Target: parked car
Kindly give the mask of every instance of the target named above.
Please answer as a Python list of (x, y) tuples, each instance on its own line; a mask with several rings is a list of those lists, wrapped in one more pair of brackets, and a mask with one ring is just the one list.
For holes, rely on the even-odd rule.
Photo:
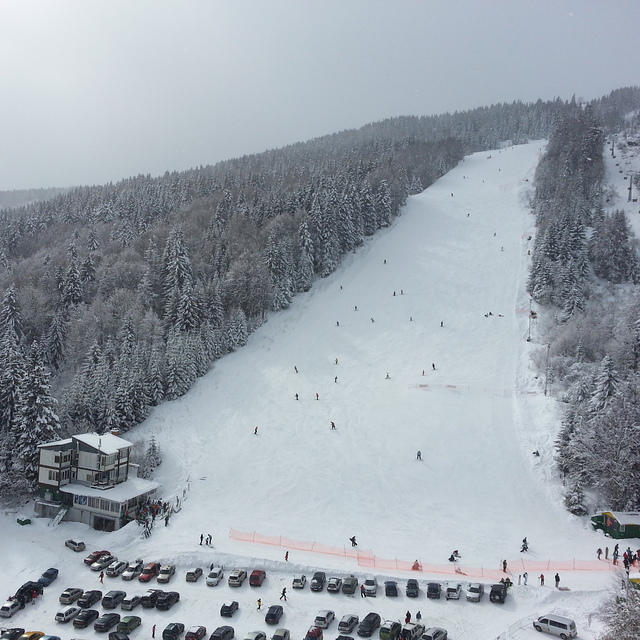
[(46, 587), (50, 585), (58, 576), (59, 570), (53, 567), (46, 570), (38, 580), (39, 583)]
[(141, 600), (141, 604), (143, 608), (154, 608), (158, 598), (164, 591), (157, 589), (150, 589), (142, 595)]
[(323, 590), (326, 582), (326, 576), (325, 572), (321, 571), (316, 571), (313, 576), (310, 583), (310, 589), (317, 592)]
[(100, 615), (98, 610), (92, 609), (82, 609), (78, 614), (73, 620), (73, 628), (86, 628), (96, 620)]
[(141, 625), (142, 621), (140, 617), (131, 615), (132, 616), (126, 616), (122, 618), (117, 627), (117, 631), (121, 633), (130, 634), (134, 630)]
[(437, 627), (429, 627), (422, 636), (422, 640), (447, 640), (448, 633), (445, 629)]
[(419, 584), (418, 580), (414, 579), (410, 579), (407, 581), (406, 592), (406, 597), (417, 598), (419, 595), (419, 590), (420, 592)]
[(459, 599), (461, 594), (462, 587), (461, 583), (457, 582), (447, 582), (446, 584), (445, 597), (447, 600), (452, 599)]
[(353, 574), (343, 579), (342, 590), (343, 594), (354, 594), (358, 586), (358, 581)]
[(102, 599), (102, 591), (98, 590), (89, 590), (84, 592), (82, 596), (77, 600), (77, 604), (80, 608), (87, 609)]
[(250, 586), (261, 586), (264, 581), (266, 577), (266, 571), (257, 569), (253, 570), (250, 576), (249, 581)]
[(500, 603), (504, 603), (506, 599), (507, 595), (507, 586), (503, 583), (497, 583), (492, 585), (489, 596), (490, 602)]
[(240, 604), (236, 601), (229, 601), (231, 602), (226, 602), (221, 606), (220, 613), (221, 617), (232, 617), (234, 613), (238, 610)]
[(30, 600), (34, 591), (35, 591), (37, 595), (42, 595), (44, 592), (44, 587), (42, 583), (34, 581), (26, 581), (16, 592), (14, 598), (18, 600), (22, 599), (26, 600)]
[(80, 541), (76, 541), (71, 539), (65, 541), (65, 546), (70, 549), (76, 552), (80, 552), (85, 550), (86, 546), (84, 542)]
[(311, 626), (308, 630), (303, 640), (323, 640), (323, 630), (316, 626)]
[(157, 598), (155, 606), (157, 610), (168, 610), (175, 604), (180, 600), (180, 593), (173, 591), (167, 592), (162, 592)]
[(141, 582), (149, 582), (153, 577), (157, 576), (160, 570), (160, 564), (156, 562), (151, 562), (146, 565), (142, 570), (137, 579)]
[(228, 586), (233, 587), (240, 587), (243, 583), (247, 576), (246, 571), (242, 570), (233, 570), (229, 576), (228, 581)]
[(22, 606), (17, 599), (16, 599), (6, 601), (0, 608), (0, 617), (9, 618), (13, 616)]
[(82, 596), (84, 592), (82, 589), (76, 588), (66, 588), (59, 597), (59, 602), (62, 604), (72, 604)]
[(110, 632), (108, 636), (108, 640), (130, 640), (128, 635), (124, 633), (116, 631), (114, 632)]
[(478, 602), (481, 600), (484, 593), (484, 585), (481, 583), (468, 583), (466, 590), (466, 601)]
[(193, 568), (187, 571), (185, 578), (187, 582), (197, 582), (203, 574), (202, 568)]
[(347, 634), (352, 632), (354, 628), (358, 625), (359, 621), (359, 617), (354, 614), (345, 614), (341, 619), (338, 625), (338, 631), (341, 633), (345, 633)]
[(94, 630), (98, 632), (104, 632), (109, 631), (116, 625), (120, 622), (120, 615), (116, 613), (111, 612), (102, 614), (94, 623)]
[(398, 597), (398, 583), (395, 581), (384, 581), (385, 591), (385, 595), (388, 597)]
[(25, 630), (22, 628), (5, 628), (2, 630), (0, 630), (0, 640), (17, 640), (21, 635), (25, 633)]
[(140, 575), (143, 569), (144, 565), (143, 561), (141, 559), (137, 559), (133, 562), (129, 563), (121, 575), (122, 579), (127, 581), (132, 580)]
[(297, 589), (302, 589), (306, 586), (307, 578), (306, 580), (306, 575), (299, 575), (293, 577), (292, 586), (292, 588)]
[(367, 578), (364, 582), (365, 595), (368, 597), (376, 597), (377, 593), (378, 585), (377, 578), (373, 577), (374, 578)]
[(428, 582), (427, 587), (427, 597), (429, 598), (440, 599), (441, 595), (442, 586), (440, 582), (431, 581), (433, 582)]
[(82, 610), (78, 606), (74, 605), (67, 605), (57, 612), (55, 616), (55, 619), (57, 622), (66, 623), (70, 621), (78, 615)]
[(221, 580), (224, 576), (223, 567), (213, 567), (208, 574), (206, 580), (206, 584), (209, 586), (217, 586)]
[(105, 555), (111, 555), (109, 551), (105, 550), (101, 550), (99, 551), (95, 551), (90, 554), (85, 558), (83, 562), (87, 565), (91, 565), (99, 558)]
[(162, 632), (162, 636), (163, 640), (178, 640), (184, 632), (185, 628), (184, 624), (175, 622), (173, 622), (168, 624)]
[(90, 565), (90, 569), (97, 572), (106, 569), (110, 564), (118, 559), (116, 556), (110, 554), (108, 555), (104, 555), (99, 557), (94, 563)]
[(343, 635), (338, 635), (336, 639), (337, 640), (353, 640), (355, 639), (351, 636)]
[(380, 615), (374, 612), (369, 612), (363, 619), (360, 623), (357, 630), (357, 634), (362, 637), (370, 637), (376, 629), (378, 629), (381, 623)]
[(327, 591), (334, 593), (340, 592), (342, 584), (342, 579), (338, 577), (330, 577), (327, 583)]
[(331, 610), (321, 610), (316, 616), (314, 620), (314, 625), (323, 629), (327, 629), (335, 617), (335, 612)]
[(105, 571), (106, 575), (112, 577), (116, 577), (120, 575), (124, 572), (128, 565), (125, 561), (116, 560), (107, 567)]
[(267, 640), (266, 635), (264, 632), (260, 631), (254, 631), (246, 634), (244, 640)]
[(268, 624), (277, 624), (280, 620), (283, 614), (283, 607), (279, 605), (271, 605), (268, 610), (265, 616), (265, 622)]
[(102, 607), (105, 609), (115, 609), (126, 597), (126, 592), (121, 590), (110, 590), (102, 599)]
[(420, 640), (421, 637), (425, 630), (424, 624), (416, 623), (410, 623), (412, 622), (403, 624), (400, 634), (400, 638), (403, 640)]
[(142, 604), (142, 597), (137, 595), (131, 595), (126, 597), (122, 600), (120, 605), (122, 610), (127, 611), (131, 611)]
[(235, 633), (233, 627), (227, 625), (223, 625), (215, 629), (208, 640), (233, 640)]
[(158, 574), (157, 581), (159, 583), (164, 584), (168, 583), (175, 573), (176, 568), (175, 565), (163, 565), (160, 569)]
[(290, 640), (290, 632), (288, 629), (284, 628), (278, 628), (274, 633), (271, 638), (271, 640)]
[(382, 626), (380, 627), (379, 636), (381, 640), (396, 640), (400, 635), (402, 629), (402, 625), (398, 621), (386, 620)]
[(202, 640), (207, 634), (207, 630), (205, 626), (196, 625), (198, 626), (191, 626), (187, 631), (185, 636), (185, 640)]
[(45, 635), (44, 632), (36, 631), (26, 631), (20, 636), (18, 640), (39, 640)]

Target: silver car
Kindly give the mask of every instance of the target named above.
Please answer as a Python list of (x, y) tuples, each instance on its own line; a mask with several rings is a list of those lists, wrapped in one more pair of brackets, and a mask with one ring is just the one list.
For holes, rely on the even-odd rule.
[(481, 600), (484, 593), (484, 585), (481, 583), (468, 583), (466, 590), (466, 601), (477, 602)]

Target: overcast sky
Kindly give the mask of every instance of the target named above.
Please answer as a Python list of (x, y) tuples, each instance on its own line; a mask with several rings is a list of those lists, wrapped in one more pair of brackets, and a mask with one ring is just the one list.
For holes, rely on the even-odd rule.
[(620, 87), (640, 83), (637, 30), (640, 25), (640, 0), (0, 0), (0, 190), (20, 188), (102, 183), (141, 173), (156, 175), (276, 147), (398, 115), (425, 115), (472, 108), (504, 101), (579, 97), (592, 99)]

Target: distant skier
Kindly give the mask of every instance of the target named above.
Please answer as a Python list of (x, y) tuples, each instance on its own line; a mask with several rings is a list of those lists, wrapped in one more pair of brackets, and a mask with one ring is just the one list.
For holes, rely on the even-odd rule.
[(336, 428), (335, 422), (331, 421), (331, 430), (335, 430)]
[(434, 370), (436, 370), (436, 367), (434, 363), (432, 363), (432, 370), (436, 371)]
[(353, 536), (348, 539), (351, 541), (352, 545), (352, 547), (356, 547), (358, 546), (356, 540), (356, 536)]
[(528, 575), (527, 571), (526, 573), (525, 571), (523, 574), (523, 582), (525, 586), (527, 585)]
[(319, 395), (318, 393), (314, 394), (316, 395), (316, 400), (319, 400)]
[(254, 435), (257, 435), (258, 433), (258, 427), (256, 426), (254, 430)]
[(334, 378), (334, 383), (338, 383), (337, 382), (338, 379), (336, 375)]
[(389, 373), (387, 372), (385, 380), (386, 379), (390, 379)]
[(338, 365), (338, 358), (335, 359), (335, 364)]
[(288, 561), (289, 557), (289, 552), (288, 550), (285, 554), (285, 561), (289, 562)]
[(600, 548), (598, 548), (597, 551), (597, 557), (599, 561), (601, 558), (602, 553), (602, 549)]
[(286, 588), (283, 588), (281, 593), (280, 600), (284, 600), (285, 601), (287, 600), (286, 593)]
[(299, 400), (299, 396), (297, 392), (295, 395), (295, 399), (298, 400)]
[(540, 582), (540, 586), (544, 586), (545, 577), (544, 574), (541, 573), (539, 577)]
[(421, 453), (421, 451), (419, 450), (416, 455), (416, 459), (418, 460), (422, 460)]
[(441, 327), (443, 327), (443, 321), (441, 321), (440, 326)]
[(522, 540), (521, 552), (524, 552), (528, 551), (528, 543), (526, 537)]
[(294, 369), (297, 374), (298, 372), (297, 366), (295, 366), (294, 364)]

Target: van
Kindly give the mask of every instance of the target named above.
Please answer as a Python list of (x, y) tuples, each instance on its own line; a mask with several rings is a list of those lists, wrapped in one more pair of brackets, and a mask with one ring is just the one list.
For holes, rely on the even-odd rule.
[(402, 628), (400, 636), (403, 640), (419, 640), (424, 632), (425, 628), (422, 624), (414, 623), (406, 623)]
[(80, 613), (81, 609), (79, 607), (72, 605), (68, 605), (56, 613), (55, 618), (56, 622), (67, 623)]
[(577, 633), (576, 625), (574, 620), (564, 617), (552, 614), (548, 614), (538, 618), (532, 623), (537, 632), (544, 632), (558, 636), (564, 640), (576, 637)]

